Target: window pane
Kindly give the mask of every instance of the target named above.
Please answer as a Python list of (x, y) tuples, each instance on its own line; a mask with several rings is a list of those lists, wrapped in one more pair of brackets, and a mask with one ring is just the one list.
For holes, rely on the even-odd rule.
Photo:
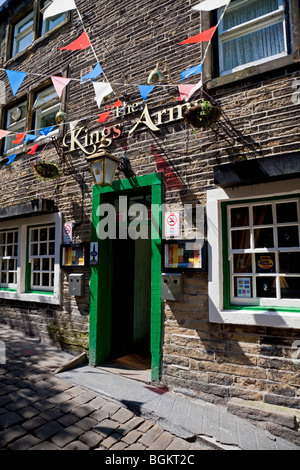
[(278, 243), (279, 247), (295, 247), (299, 246), (299, 240), (298, 227), (296, 226), (292, 226), (288, 227), (279, 227), (278, 230)]
[(49, 270), (49, 259), (47, 258), (43, 259), (42, 260), (42, 270), (47, 271)]
[(224, 16), (223, 23), (224, 21), (224, 29), (228, 29), (232, 27), (254, 19), (278, 9), (279, 7), (279, 0), (259, 0), (249, 1), (243, 4), (239, 7), (233, 8), (228, 10)]
[(37, 243), (33, 243), (32, 245), (31, 243), (31, 256), (35, 256), (38, 255), (38, 245)]
[(52, 226), (49, 230), (49, 240), (55, 240), (55, 228), (53, 227)]
[(276, 278), (274, 277), (257, 277), (256, 280), (257, 297), (276, 297)]
[(281, 203), (276, 205), (277, 223), (293, 222), (297, 222), (298, 220), (297, 207), (297, 203), (295, 202), (292, 202), (288, 203)]
[(252, 291), (252, 278), (250, 277), (235, 277), (234, 280), (234, 296), (240, 298), (250, 298), (253, 296)]
[(40, 286), (40, 274), (38, 273), (33, 273), (33, 286)]
[(53, 87), (50, 87), (37, 94), (36, 99), (34, 104), (35, 118), (35, 126), (37, 130), (44, 127), (49, 127), (56, 124), (55, 118), (60, 106), (56, 91)]
[(14, 28), (13, 51), (13, 55), (21, 51), (32, 43), (33, 39), (33, 13), (32, 13), (16, 24)]
[(300, 298), (300, 277), (293, 277), (295, 278), (289, 277), (281, 277), (280, 279), (281, 297), (284, 298)]
[(269, 57), (273, 56), (285, 51), (285, 43), (282, 22), (259, 30), (258, 30), (237, 38), (223, 42), (223, 71), (230, 71), (236, 67)]
[(265, 272), (268, 273), (272, 273), (276, 272), (275, 256), (274, 252), (269, 254), (257, 254), (255, 255), (256, 263), (256, 272), (259, 273)]
[(251, 273), (252, 271), (252, 259), (251, 254), (235, 254), (233, 259), (234, 261), (233, 271), (236, 273)]
[(274, 246), (273, 229), (271, 228), (264, 228), (260, 229), (255, 229), (254, 232), (254, 244), (255, 248), (267, 248), (272, 247)]
[[(300, 252), (284, 252), (279, 254), (279, 265), (280, 269), (279, 272), (282, 273), (292, 273), (297, 274), (295, 273), (300, 273)], [(300, 278), (299, 281), (300, 283)]]
[(48, 287), (49, 285), (49, 273), (43, 273), (42, 276), (42, 286)]
[(47, 255), (47, 243), (41, 243), (40, 246), (40, 255)]
[(241, 207), (237, 208), (232, 208), (231, 211), (231, 226), (234, 227), (249, 226), (249, 211), (248, 207)]
[(42, 34), (44, 34), (60, 24), (61, 23), (66, 19), (66, 14), (61, 14), (63, 15), (58, 15), (54, 17), (47, 19), (44, 21), (43, 22), (42, 30)]
[(42, 228), (40, 231), (40, 240), (42, 241), (46, 241), (47, 239), (47, 228)]
[(35, 259), (33, 263), (33, 270), (36, 271), (40, 270), (40, 259)]
[(272, 207), (271, 205), (262, 205), (260, 206), (254, 206), (253, 209), (253, 224), (256, 225), (262, 225), (273, 224)]
[(232, 231), (232, 249), (246, 249), (250, 248), (250, 230), (234, 230), (236, 231)]

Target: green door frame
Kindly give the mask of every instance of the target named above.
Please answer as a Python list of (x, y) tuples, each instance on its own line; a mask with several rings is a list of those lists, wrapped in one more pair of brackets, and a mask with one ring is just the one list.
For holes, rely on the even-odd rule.
[(156, 173), (148, 175), (115, 181), (112, 186), (102, 188), (98, 186), (93, 186), (92, 217), (92, 228), (91, 241), (99, 242), (99, 260), (97, 265), (91, 267), (90, 292), (89, 357), (90, 365), (96, 366), (110, 358), (111, 318), (111, 303), (112, 255), (111, 240), (98, 240), (96, 229), (99, 222), (98, 208), (104, 195), (115, 192), (122, 196), (122, 191), (127, 191), (131, 189), (151, 188), (152, 204), (151, 227), (151, 341), (151, 377), (152, 381), (160, 380), (161, 366), (162, 313), (161, 294), (161, 236), (162, 219), (161, 210), (163, 173)]

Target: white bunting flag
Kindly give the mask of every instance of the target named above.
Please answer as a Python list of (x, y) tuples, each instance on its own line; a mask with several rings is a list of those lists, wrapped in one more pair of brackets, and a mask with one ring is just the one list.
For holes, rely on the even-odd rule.
[(103, 98), (113, 92), (113, 90), (110, 84), (109, 83), (101, 82), (93, 82), (93, 84), (95, 92), (96, 98), (95, 96), (95, 101), (96, 101), (99, 108), (100, 108)]
[(44, 12), (43, 16), (44, 20), (57, 15), (61, 14), (70, 10), (76, 9), (76, 5), (74, 0), (53, 0), (53, 2), (48, 6)]
[(228, 4), (230, 2), (227, 0), (206, 0), (192, 7), (192, 10), (203, 11), (211, 11), (215, 9), (217, 9), (223, 6)]

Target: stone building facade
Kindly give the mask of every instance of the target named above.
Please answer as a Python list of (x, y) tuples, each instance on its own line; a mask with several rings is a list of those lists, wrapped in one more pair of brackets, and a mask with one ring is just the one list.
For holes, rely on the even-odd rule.
[[(11, 269), (2, 259), (2, 271), (15, 277), (11, 284), (3, 277), (0, 289), (0, 318), (2, 322), (73, 351), (89, 351), (91, 364), (96, 365), (115, 356), (114, 347), (130, 336), (127, 319), (130, 287), (140, 288), (143, 296), (150, 296), (148, 326), (151, 347), (153, 379), (168, 386), (186, 389), (209, 401), (220, 403), (236, 398), (299, 409), (300, 279), (300, 168), (299, 163), (300, 55), (299, 6), (296, 0), (285, 2), (232, 1), (211, 41), (179, 45), (182, 41), (215, 26), (223, 10), (201, 11), (193, 9), (199, 2), (178, 0), (76, 1), (77, 9), (66, 13), (45, 30), (41, 10), (47, 5), (40, 0), (21, 2), (9, 0), (1, 8), (1, 129), (35, 134), (38, 121), (40, 93), (52, 87), (51, 76), (72, 78), (59, 100), (52, 98), (53, 109), (65, 111), (68, 118), (47, 136), (39, 134), (37, 153), (27, 154), (34, 144), (29, 140), (7, 150), (9, 136), (2, 139), (0, 235), (18, 232), (23, 238), (2, 241), (2, 246), (19, 245), (19, 254), (11, 257)], [(206, 269), (167, 269), (164, 249), (168, 246), (161, 234), (150, 247), (108, 244), (98, 238), (99, 204), (115, 201), (119, 195), (167, 204), (167, 211), (178, 211), (183, 221), (186, 207), (192, 210), (195, 219), (196, 207), (204, 208), (205, 220), (203, 261), (207, 255)], [(110, 152), (118, 157), (128, 157), (133, 177), (117, 169), (113, 186), (103, 190), (94, 186), (84, 150), (91, 151), (87, 143), (100, 142), (102, 134), (111, 140)], [(26, 258), (26, 245), (42, 245), (44, 235), (51, 245), (51, 227), (56, 229), (54, 267), (45, 269), (52, 292), (27, 287), (31, 261)], [(64, 223), (73, 223), (73, 244), (99, 243), (99, 264), (68, 267), (61, 265)], [(221, 108), (220, 118), (209, 128), (196, 129), (183, 119), (185, 110), (201, 99), (209, 100)], [(186, 103), (178, 100), (182, 72), (202, 62), (203, 56), (202, 85)], [(106, 98), (98, 109), (92, 81), (80, 80), (94, 68), (98, 60), (105, 74), (95, 80), (109, 82), (115, 94)], [(161, 276), (166, 270), (168, 275), (178, 274), (184, 290), (179, 300), (163, 299), (160, 293)], [(150, 72), (160, 60), (166, 75), (165, 81), (157, 83), (145, 100), (141, 96), (138, 85), (145, 85)], [(62, 174), (53, 180), (38, 178), (32, 167), (37, 160), (57, 163)], [(16, 31), (26, 15), (31, 15), (33, 36), (24, 49), (17, 51)], [(71, 51), (59, 49), (75, 40), (85, 29), (93, 46), (83, 50)], [(153, 258), (148, 258), (148, 278), (143, 267), (130, 278), (130, 256), (144, 261), (147, 249)], [(16, 94), (12, 93), (6, 70), (23, 72), (27, 74)], [(75, 296), (69, 292), (69, 275), (83, 274), (83, 295)], [(172, 241), (194, 238), (197, 226), (194, 222), (187, 236), (182, 223), (180, 235)], [(11, 110), (28, 109), (17, 121), (8, 121)], [(201, 75), (192, 75), (181, 83), (198, 84)], [(110, 110), (109, 118), (99, 123), (99, 115)], [(152, 231), (156, 221), (162, 229), (160, 216), (153, 214)], [(36, 271), (42, 286), (43, 269), (39, 267)], [(265, 42), (257, 36), (263, 31)], [(253, 51), (244, 37), (250, 38)], [(242, 51), (247, 52), (243, 58), (237, 57)], [(147, 283), (150, 292), (142, 291)], [(136, 293), (132, 302), (139, 303)], [(10, 163), (9, 156), (17, 154)]]

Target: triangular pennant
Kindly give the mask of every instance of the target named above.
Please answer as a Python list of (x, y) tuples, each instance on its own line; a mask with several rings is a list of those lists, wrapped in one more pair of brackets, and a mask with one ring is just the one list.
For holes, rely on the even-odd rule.
[(6, 157), (8, 158), (8, 162), (6, 162), (7, 165), (13, 162), (15, 159), (17, 155), (18, 154), (13, 154), (13, 155)]
[(101, 66), (99, 62), (92, 71), (82, 77), (80, 81), (82, 81), (81, 82), (85, 80), (94, 79), (98, 77), (99, 75), (103, 73), (102, 67)]
[(33, 155), (36, 151), (39, 145), (40, 144), (35, 144), (34, 146), (30, 147), (30, 151), (26, 153), (29, 155)]
[(51, 75), (51, 79), (54, 87), (59, 98), (61, 98), (62, 92), (64, 88), (66, 87), (71, 80), (72, 79), (62, 77), (52, 76)]
[(25, 136), (25, 140), (24, 141), (26, 145), (29, 141), (33, 141), (36, 140), (38, 136), (37, 135), (28, 134)]
[(15, 144), (20, 144), (26, 135), (26, 131), (25, 133), (17, 133), (15, 134), (16, 140), (11, 143)]
[(192, 97), (194, 93), (202, 87), (202, 80), (200, 80), (195, 86), (194, 84), (190, 91), (186, 93), (186, 94), (183, 98), (183, 99), (185, 102), (189, 101), (191, 97)]
[(230, 0), (206, 0), (192, 7), (192, 10), (201, 11), (209, 11), (220, 8), (220, 7), (224, 6), (229, 3)]
[(198, 65), (190, 68), (180, 73), (181, 79), (181, 81), (190, 76), (201, 73), (203, 68), (203, 63), (202, 63)]
[(111, 108), (115, 108), (119, 107), (124, 105), (123, 104), (119, 98), (113, 105), (107, 105), (106, 108), (108, 110)]
[(0, 129), (0, 140), (4, 137), (8, 135), (10, 132), (5, 130)]
[(217, 29), (217, 25), (209, 29), (204, 31), (201, 33), (191, 37), (180, 43), (178, 44), (180, 45), (185, 44), (189, 44), (202, 42), (206, 42), (210, 41), (213, 36), (216, 29)]
[(44, 128), (39, 131), (40, 135), (46, 136), (53, 130), (55, 126), (52, 126)]
[(106, 111), (108, 112), (105, 112), (101, 114), (99, 114), (99, 119), (96, 121), (99, 122), (104, 123), (106, 121), (110, 114), (110, 111)]
[(14, 71), (8, 70), (6, 70), (6, 72), (12, 91), (14, 96), (17, 93), (24, 80), (27, 75), (27, 73)]
[(76, 9), (76, 5), (74, 1), (75, 0), (64, 0), (63, 2), (60, 0), (53, 0), (52, 4), (49, 5), (44, 12), (43, 17), (44, 21), (46, 19), (60, 14), (73, 9)]
[(109, 83), (101, 82), (93, 82), (94, 89), (95, 93), (95, 101), (96, 101), (99, 108), (100, 108), (103, 98), (113, 92), (113, 90), (110, 84)]
[(75, 120), (69, 123), (70, 127), (70, 129), (71, 131), (75, 129), (79, 121), (80, 120)]
[(59, 48), (59, 50), (68, 50), (72, 51), (81, 50), (85, 49), (91, 46), (91, 42), (85, 30), (77, 39), (68, 45), (63, 47)]
[(187, 84), (185, 85), (178, 85), (178, 90), (180, 94), (180, 97), (176, 98), (179, 101), (186, 100), (189, 95), (189, 94), (194, 87), (196, 85)]
[(152, 91), (155, 87), (155, 84), (154, 86), (150, 85), (139, 85), (139, 88), (141, 96), (144, 99), (142, 100), (146, 100), (148, 96)]

